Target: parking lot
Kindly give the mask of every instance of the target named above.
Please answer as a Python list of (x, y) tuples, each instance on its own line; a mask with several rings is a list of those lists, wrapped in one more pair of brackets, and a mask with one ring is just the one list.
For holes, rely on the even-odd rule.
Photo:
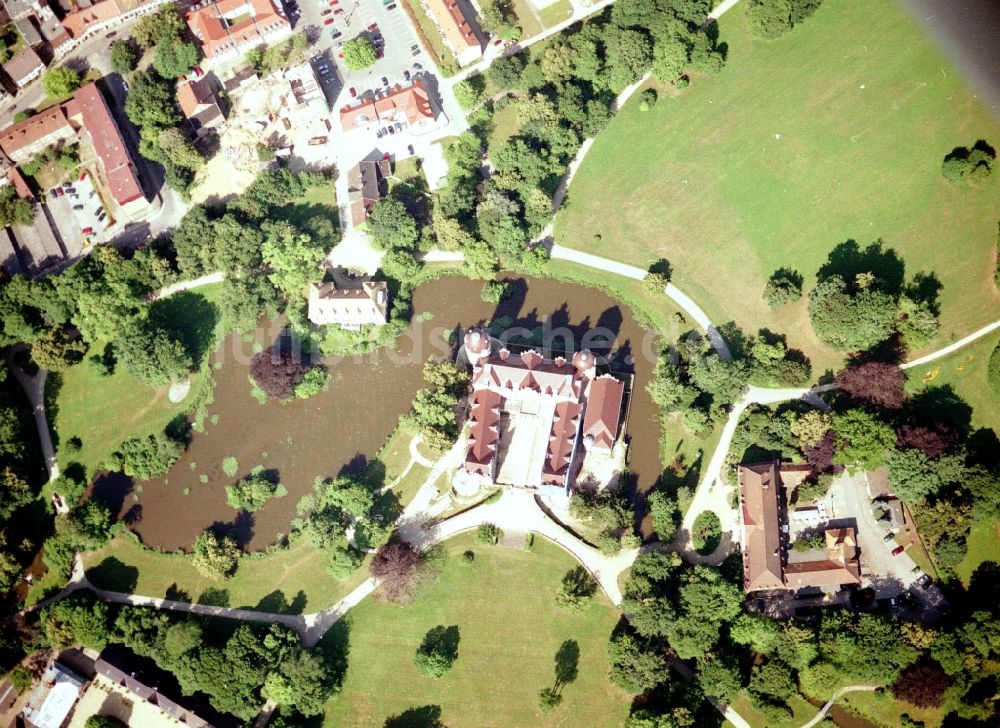
[[(403, 9), (393, 2), (386, 6), (379, 0), (303, 0), (299, 6), (302, 26), (307, 28), (311, 36), (318, 36), (313, 46), (313, 63), (331, 108), (335, 110), (355, 99), (348, 90), (354, 87), (357, 98), (367, 91), (381, 87), (383, 76), (392, 84), (405, 83), (404, 71), (415, 72), (421, 70), (434, 71), (433, 63), (422, 47)], [(349, 70), (340, 56), (344, 42), (357, 37), (366, 37), (375, 42), (382, 56), (371, 68), (355, 71)], [(414, 62), (421, 68), (415, 69)]]
[(74, 234), (84, 238), (88, 238), (93, 242), (106, 242), (105, 232), (114, 222), (103, 205), (89, 175), (83, 175), (83, 179), (75, 179), (60, 186), (60, 194), (55, 197), (49, 196), (48, 204), (62, 232), (68, 227)]

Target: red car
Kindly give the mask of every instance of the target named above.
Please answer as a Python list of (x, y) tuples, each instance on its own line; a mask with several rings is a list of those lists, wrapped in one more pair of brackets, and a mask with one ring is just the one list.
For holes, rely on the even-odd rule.
[(893, 556), (897, 556), (903, 553), (905, 549), (904, 550), (904, 546), (900, 545), (895, 548), (891, 552)]
[(324, 25), (330, 25), (334, 23), (334, 18), (327, 18), (323, 21)]
[(357, 97), (357, 93), (355, 88), (350, 86), (349, 91), (350, 95), (353, 99)]
[(368, 32), (373, 32), (378, 28), (377, 23), (373, 23), (367, 27)]
[(329, 4), (331, 8), (339, 4), (339, 0), (330, 0)]

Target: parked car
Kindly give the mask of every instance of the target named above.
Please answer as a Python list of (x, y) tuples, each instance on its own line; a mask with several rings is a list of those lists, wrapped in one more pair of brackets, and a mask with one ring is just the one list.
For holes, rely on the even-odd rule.
[(331, 7), (337, 6), (339, 4), (339, 0), (330, 0), (329, 5)]
[(329, 15), (333, 12), (331, 8), (327, 8), (320, 13), (321, 16), (325, 16)]
[(94, 231), (92, 227), (86, 227), (81, 230), (81, 234), (84, 235), (89, 235), (93, 233)]
[(381, 49), (377, 49), (376, 54), (377, 59), (381, 59), (384, 57), (384, 53)]
[(60, 187), (56, 187), (58, 188), (54, 188), (56, 193), (59, 197), (63, 196), (64, 192), (62, 188)]
[[(342, 32), (339, 31), (335, 29), (331, 34), (331, 39), (336, 39), (342, 36)], [(341, 47), (343, 45), (342, 41), (337, 44), (337, 47)]]
[(894, 537), (894, 534), (890, 533), (888, 533), (883, 537), (883, 541), (887, 543), (892, 541)]
[(411, 52), (411, 56), (415, 57), (419, 55), (420, 51), (417, 49), (418, 50), (414, 50)]
[(422, 65), (419, 63), (413, 63), (413, 68), (416, 70), (422, 70)]
[(389, 81), (387, 77), (383, 76), (381, 79), (381, 82), (384, 87), (388, 87), (389, 85)]
[(395, 133), (395, 129), (391, 126), (388, 127), (388, 132), (390, 135), (394, 135)]
[(377, 130), (376, 133), (376, 137), (377, 139), (381, 139), (383, 135), (381, 130)]
[(329, 74), (330, 73), (329, 68), (321, 68), (319, 72), (321, 76), (325, 76)]
[(386, 10), (388, 10), (390, 11), (396, 8), (397, 7), (395, 3), (386, 6)]
[(357, 92), (355, 88), (354, 87), (350, 87), (349, 89), (349, 93), (352, 98), (356, 98), (357, 96)]
[(408, 148), (408, 152), (411, 156), (415, 155), (415, 153), (413, 145), (411, 144), (412, 145), (408, 145), (407, 150)]
[(411, 80), (411, 74), (409, 70), (408, 69), (403, 71), (403, 76), (404, 80), (409, 81)]
[(929, 575), (925, 574), (919, 578), (915, 582), (915, 584), (922, 588), (925, 588), (931, 584), (931, 579)]
[(410, 47), (411, 52), (419, 52), (419, 46), (418, 44), (414, 44)]
[(50, 196), (52, 199), (56, 199), (58, 197), (58, 193), (56, 189), (57, 188), (51, 188), (49, 191)]
[(323, 24), (328, 26), (334, 23), (334, 18), (326, 18), (323, 22)]
[(367, 28), (368, 32), (373, 32), (378, 29), (377, 23), (371, 23)]
[(99, 221), (103, 222), (107, 216), (105, 211), (102, 209), (98, 214), (96, 217), (98, 221)]
[(76, 210), (83, 210), (84, 208), (85, 207), (81, 204), (77, 204), (79, 205), (73, 205), (73, 209)]
[(503, 43), (502, 39), (499, 39), (499, 38), (495, 40), (492, 45), (495, 46), (499, 46)]
[(338, 16), (343, 15), (344, 11), (342, 8), (337, 8), (334, 12), (335, 16)]
[(891, 552), (893, 556), (897, 556), (903, 553), (905, 549), (902, 545), (895, 547)]

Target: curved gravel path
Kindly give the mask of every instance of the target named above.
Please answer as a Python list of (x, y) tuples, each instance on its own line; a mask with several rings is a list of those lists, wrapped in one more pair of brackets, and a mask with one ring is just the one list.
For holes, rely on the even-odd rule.
[(878, 689), (874, 686), (862, 685), (846, 686), (836, 691), (829, 701), (828, 701), (811, 720), (801, 726), (800, 728), (811, 728), (823, 720), (826, 714), (838, 699), (844, 695), (851, 692), (872, 691)]

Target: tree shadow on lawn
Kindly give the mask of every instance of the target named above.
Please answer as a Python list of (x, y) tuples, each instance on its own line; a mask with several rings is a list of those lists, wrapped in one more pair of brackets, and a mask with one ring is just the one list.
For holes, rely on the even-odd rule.
[(89, 582), (99, 588), (125, 593), (134, 593), (138, 582), (139, 570), (134, 566), (128, 565), (114, 556), (106, 558), (96, 565), (86, 570), (86, 576)]
[(252, 609), (259, 611), (277, 614), (290, 615), (299, 615), (303, 614), (307, 601), (307, 597), (304, 591), (299, 590), (292, 600), (288, 601), (283, 591), (279, 590), (275, 590), (261, 599)]
[(150, 308), (151, 319), (182, 344), (194, 363), (194, 370), (198, 369), (205, 358), (215, 348), (216, 338), (216, 327), (219, 320), (219, 310), (201, 294), (191, 291), (183, 291), (156, 302)]
[(914, 423), (927, 422), (936, 422), (946, 426), (958, 433), (961, 440), (965, 440), (971, 430), (972, 415), (973, 410), (954, 390), (951, 384), (928, 388), (923, 392), (913, 396), (904, 404), (903, 419)]
[(416, 708), (411, 708), (397, 715), (387, 718), (384, 723), (383, 728), (446, 728), (441, 719), (442, 709), (437, 705), (428, 705)]
[(856, 277), (863, 273), (873, 273), (879, 281), (879, 289), (896, 297), (902, 292), (905, 273), (905, 264), (895, 249), (883, 247), (883, 242), (878, 240), (862, 248), (855, 240), (850, 239), (834, 247), (827, 260), (817, 272), (817, 278), (821, 281), (835, 275), (839, 275), (853, 291)]

